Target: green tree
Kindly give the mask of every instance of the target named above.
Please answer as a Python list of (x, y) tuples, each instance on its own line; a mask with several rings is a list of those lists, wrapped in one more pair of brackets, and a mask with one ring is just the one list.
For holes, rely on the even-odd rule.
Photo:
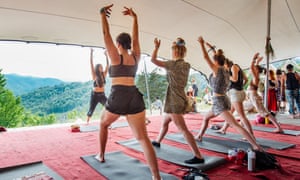
[(144, 73), (146, 72), (143, 72), (137, 76), (136, 83), (136, 84), (140, 91), (144, 96), (144, 101), (147, 102), (148, 102), (148, 97), (146, 84), (146, 80), (145, 76), (147, 76), (148, 83), (149, 87), (149, 91), (150, 97), (151, 102), (154, 102), (157, 96), (158, 97), (161, 99), (164, 99), (166, 91), (167, 85), (166, 75), (161, 75), (157, 73), (158, 69), (158, 67), (151, 72), (147, 74)]
[(2, 72), (2, 69), (0, 69), (0, 125), (6, 127), (16, 127), (21, 121), (24, 110), (23, 106), (21, 105), (21, 101), (20, 97), (15, 97), (13, 93), (7, 89), (5, 88), (6, 82), (6, 80), (4, 76), (1, 72)]

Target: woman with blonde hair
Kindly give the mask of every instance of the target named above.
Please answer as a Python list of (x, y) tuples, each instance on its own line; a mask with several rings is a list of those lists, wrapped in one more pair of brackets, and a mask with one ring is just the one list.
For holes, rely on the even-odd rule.
[(190, 64), (184, 61), (186, 54), (187, 48), (186, 50), (185, 42), (182, 38), (178, 38), (172, 45), (172, 60), (164, 61), (158, 60), (157, 56), (160, 45), (160, 41), (155, 37), (154, 43), (155, 47), (151, 57), (151, 61), (158, 66), (165, 68), (167, 71), (167, 78), (168, 84), (164, 108), (165, 115), (163, 121), (163, 123), (156, 141), (152, 141), (152, 144), (157, 147), (160, 147), (160, 142), (162, 141), (168, 130), (169, 124), (172, 120), (177, 127), (182, 133), (193, 152), (194, 156), (193, 158), (183, 161), (189, 164), (204, 163), (204, 160), (200, 153), (192, 134), (188, 129), (184, 120), (183, 114), (185, 114), (188, 103), (187, 97), (184, 89), (187, 85), (188, 77), (190, 69)]

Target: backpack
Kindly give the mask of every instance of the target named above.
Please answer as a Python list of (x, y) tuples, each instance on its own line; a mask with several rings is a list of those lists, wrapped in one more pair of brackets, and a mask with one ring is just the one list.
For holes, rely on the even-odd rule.
[(269, 153), (262, 151), (264, 152), (258, 151), (254, 151), (256, 156), (256, 160), (255, 165), (256, 169), (260, 170), (273, 169), (280, 168), (280, 164), (279, 163), (273, 155)]
[(201, 172), (201, 170), (195, 168), (191, 168), (189, 171), (189, 173), (183, 177), (183, 180), (209, 180), (208, 176), (207, 175), (207, 174)]

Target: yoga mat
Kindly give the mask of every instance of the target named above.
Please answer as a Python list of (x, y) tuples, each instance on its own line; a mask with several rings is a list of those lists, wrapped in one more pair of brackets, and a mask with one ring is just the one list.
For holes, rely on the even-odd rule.
[(80, 132), (88, 132), (99, 131), (99, 125), (88, 125), (84, 126), (80, 126)]
[[(260, 145), (268, 147), (279, 150), (283, 150), (288, 148), (295, 147), (295, 144), (293, 144), (271, 140), (263, 138), (256, 138), (257, 143)], [(238, 141), (243, 141), (242, 138), (244, 137), (239, 134), (236, 134), (228, 132), (225, 133), (227, 134), (222, 134), (217, 132), (217, 131), (211, 129), (207, 129), (205, 133), (210, 135), (219, 137), (226, 138)]]
[[(99, 131), (99, 125), (89, 125), (85, 126), (80, 126), (80, 132), (86, 132)], [(112, 123), (110, 127), (109, 128), (109, 129), (113, 129), (122, 127), (126, 127), (128, 126), (128, 122), (116, 122)]]
[(37, 175), (39, 173), (43, 172), (43, 174), (47, 175), (55, 179), (56, 180), (63, 180), (63, 178), (51, 169), (42, 163), (42, 161), (37, 161), (39, 162), (28, 163), (30, 164), (25, 164), (14, 166), (7, 167), (3, 168), (0, 168), (0, 179), (3, 180), (9, 180), (22, 179), (22, 177), (29, 176)]
[[(116, 152), (106, 153), (105, 158), (105, 163), (100, 163), (96, 158), (95, 160), (95, 155), (82, 156), (81, 159), (83, 160), (90, 166), (99, 173), (107, 178), (111, 180), (116, 180), (120, 179), (129, 180), (152, 179), (152, 176), (149, 167), (145, 164), (142, 163), (138, 160), (123, 153), (119, 151)], [(179, 179), (175, 176), (168, 174), (160, 172), (162, 178), (168, 180), (177, 180)]]
[[(196, 168), (201, 170), (203, 171), (214, 168), (226, 162), (225, 158), (214, 156), (207, 156), (203, 155), (205, 161), (204, 163), (196, 164), (188, 164), (184, 163), (184, 160), (191, 159), (193, 156), (192, 152), (177, 148), (176, 147), (165, 144), (161, 144), (161, 147), (154, 147), (157, 157), (163, 160), (179, 165), (192, 168)], [(116, 142), (124, 146), (137, 151), (142, 152), (142, 149), (138, 141), (134, 139), (129, 140)]]
[[(253, 130), (268, 132), (274, 132), (272, 131), (276, 128), (272, 128), (260, 126), (252, 126)], [(291, 130), (283, 129), (283, 134), (296, 136), (300, 135), (300, 131), (295, 130)]]
[(123, 127), (125, 127), (129, 126), (127, 121), (123, 121), (125, 122), (115, 122), (111, 124), (110, 129), (118, 128)]
[[(227, 139), (228, 140), (214, 138), (210, 137), (203, 137), (202, 140), (202, 142), (198, 141), (196, 141), (197, 146), (200, 148), (216, 152), (221, 153), (228, 154), (228, 150), (231, 149), (236, 148), (240, 148), (246, 150), (252, 147), (251, 146), (248, 142), (243, 142)], [(182, 134), (178, 133), (176, 134), (168, 134), (164, 137), (167, 139), (184, 144), (188, 144), (187, 143)], [(267, 147), (265, 147), (263, 148), (267, 149)]]

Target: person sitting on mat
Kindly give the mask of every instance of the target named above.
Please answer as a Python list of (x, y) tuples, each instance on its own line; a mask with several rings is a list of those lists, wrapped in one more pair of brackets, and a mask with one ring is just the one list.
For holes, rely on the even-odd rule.
[(167, 78), (168, 84), (164, 107), (165, 117), (164, 115), (163, 123), (156, 141), (152, 141), (152, 144), (157, 147), (160, 147), (160, 143), (166, 134), (168, 130), (169, 122), (173, 121), (178, 128), (183, 134), (193, 152), (194, 156), (192, 159), (187, 160), (183, 161), (190, 164), (201, 163), (205, 162), (200, 153), (192, 134), (188, 129), (184, 120), (183, 115), (186, 111), (188, 101), (184, 89), (187, 84), (188, 77), (190, 69), (190, 64), (184, 61), (186, 53), (185, 41), (181, 38), (177, 38), (177, 39), (172, 45), (172, 60), (162, 61), (157, 59), (157, 55), (160, 45), (160, 41), (155, 37), (154, 42), (155, 47), (152, 54), (151, 61), (158, 66), (167, 69)]
[(132, 36), (127, 33), (121, 33), (116, 37), (116, 46), (112, 39), (107, 18), (111, 15), (112, 4), (101, 8), (100, 13), (101, 17), (104, 42), (110, 61), (109, 74), (111, 78), (112, 82), (111, 92), (105, 105), (105, 108), (101, 115), (99, 137), (100, 151), (96, 158), (101, 162), (105, 162), (105, 151), (108, 135), (108, 127), (122, 115), (126, 117), (128, 123), (134, 135), (139, 142), (143, 150), (146, 159), (149, 165), (154, 180), (160, 180), (161, 178), (159, 172), (157, 160), (155, 152), (147, 133), (146, 126), (146, 120), (145, 105), (142, 94), (140, 93), (135, 84), (135, 77), (140, 59), (141, 55), (140, 48), (138, 30), (138, 19), (136, 13), (130, 8), (124, 7), (123, 15), (133, 17), (133, 27)]
[(260, 61), (262, 61), (263, 57), (261, 57), (260, 58), (259, 53), (256, 53), (253, 58), (252, 62), (251, 63), (250, 70), (253, 77), (250, 83), (249, 88), (249, 97), (252, 103), (261, 117), (268, 118), (276, 128), (273, 132), (280, 133), (284, 132), (283, 131), (276, 119), (276, 117), (271, 114), (265, 107), (263, 104), (263, 102), (262, 97), (258, 95), (257, 91), (258, 89), (258, 85), (260, 80), (259, 78), (259, 74), (262, 72), (263, 68), (259, 66)]
[[(263, 150), (260, 145), (257, 144), (255, 138), (237, 122), (230, 111), (231, 105), (229, 98), (226, 94), (230, 81), (229, 76), (229, 72), (224, 68), (225, 61), (225, 57), (222, 50), (220, 49), (215, 53), (212, 61), (209, 56), (206, 48), (204, 39), (201, 36), (197, 39), (200, 44), (203, 55), (204, 58), (209, 67), (212, 71), (212, 73), (209, 77), (209, 84), (213, 91), (213, 95), (212, 99), (213, 103), (211, 110), (206, 114), (203, 120), (201, 128), (199, 132), (194, 138), (201, 141), (205, 131), (207, 129), (209, 120), (214, 117), (220, 115), (228, 123), (247, 139), (252, 146), (253, 150)], [(213, 48), (215, 47), (210, 47)]]
[(107, 74), (109, 64), (107, 56), (107, 55), (105, 52), (106, 58), (106, 67), (104, 71), (103, 72), (103, 68), (102, 64), (96, 64), (94, 67), (93, 58), (93, 53), (94, 51), (91, 47), (90, 54), (90, 63), (93, 82), (93, 89), (91, 93), (90, 100), (90, 105), (89, 110), (87, 113), (87, 124), (89, 124), (90, 118), (91, 118), (96, 107), (98, 103), (100, 103), (104, 106), (107, 100), (106, 96), (105, 95), (105, 88), (104, 88), (106, 81), (105, 79)]

